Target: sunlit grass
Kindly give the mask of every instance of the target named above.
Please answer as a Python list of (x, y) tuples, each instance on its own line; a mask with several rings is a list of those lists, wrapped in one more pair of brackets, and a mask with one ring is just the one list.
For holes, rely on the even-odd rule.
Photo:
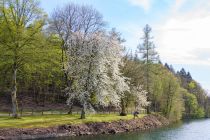
[[(133, 118), (133, 116), (131, 114), (126, 116), (120, 116), (116, 114), (101, 114), (87, 115), (87, 118), (82, 120), (78, 118), (81, 116), (79, 115), (65, 115), (61, 114), (63, 115), (53, 115), (35, 116), (28, 116), (22, 117), (19, 119), (14, 119), (10, 117), (0, 117), (0, 128), (32, 128), (47, 127), (56, 126), (64, 124), (77, 124), (93, 122), (109, 122), (116, 121), (121, 119), (124, 120), (128, 120)], [(143, 114), (141, 115), (138, 116), (141, 117), (146, 116)]]

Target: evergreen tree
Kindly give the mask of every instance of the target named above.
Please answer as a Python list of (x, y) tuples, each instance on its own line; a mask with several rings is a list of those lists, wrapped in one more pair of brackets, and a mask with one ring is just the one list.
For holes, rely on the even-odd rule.
[(164, 66), (169, 70), (170, 70), (170, 68), (168, 64), (166, 62)]
[(184, 68), (182, 68), (179, 73), (180, 76), (185, 77), (186, 77), (187, 74)]

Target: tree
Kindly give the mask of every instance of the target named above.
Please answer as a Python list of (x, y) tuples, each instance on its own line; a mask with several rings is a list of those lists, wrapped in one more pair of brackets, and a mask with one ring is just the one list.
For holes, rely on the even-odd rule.
[[(191, 94), (195, 95), (197, 101), (200, 109), (199, 111), (201, 115), (202, 109), (206, 108), (205, 107), (205, 103), (206, 104), (205, 102), (207, 97), (207, 95), (205, 91), (200, 85), (199, 83), (198, 83), (194, 80), (193, 79), (190, 73), (191, 72), (186, 72), (184, 68), (182, 68), (177, 74), (179, 77), (181, 81), (181, 86), (186, 89), (187, 89), (187, 91)], [(192, 115), (188, 115), (192, 117), (194, 116)]]
[(143, 28), (144, 35), (142, 39), (143, 39), (143, 43), (139, 45), (138, 46), (138, 51), (141, 55), (142, 54), (141, 60), (146, 64), (157, 62), (158, 62), (159, 58), (158, 54), (155, 50), (155, 46), (151, 40), (154, 38), (150, 36), (152, 35), (151, 34), (152, 28), (147, 24), (144, 28), (144, 30)]
[(25, 52), (32, 46), (36, 47), (37, 40), (37, 36), (41, 31), (41, 30), (45, 23), (44, 17), (45, 17), (40, 8), (39, 9), (39, 5), (38, 1), (34, 0), (3, 0), (2, 9), (1, 7), (1, 12), (0, 12), (2, 16), (1, 27), (3, 30), (0, 34), (0, 43), (1, 49), (5, 52), (1, 57), (6, 60), (10, 60), (9, 66), (12, 71), (13, 75), (12, 82), (12, 89), (11, 93), (12, 101), (12, 114), (14, 118), (18, 117), (18, 113), (17, 94), (17, 77), (19, 70), (20, 67), (23, 66), (26, 61), (26, 56)]
[[(156, 98), (153, 97), (154, 102), (156, 102), (159, 106), (160, 108), (161, 109), (156, 111), (161, 111), (165, 117), (166, 117), (171, 121), (176, 121), (182, 118), (182, 115), (184, 110), (183, 99), (182, 88), (181, 88), (177, 78), (172, 72), (164, 68), (159, 70), (163, 73), (158, 75), (159, 79), (160, 77), (159, 82), (161, 87), (159, 87), (153, 88), (155, 93), (158, 92), (157, 89), (159, 90), (159, 94), (154, 94), (153, 92), (153, 96), (155, 95), (158, 97)], [(159, 83), (155, 81), (155, 86), (157, 83)], [(162, 90), (162, 94), (161, 92)]]
[(181, 76), (186, 77), (187, 74), (184, 68), (182, 68), (179, 73)]
[(129, 54), (124, 57), (124, 65), (122, 69), (123, 74), (124, 76), (129, 78), (129, 81), (130, 93), (127, 93), (125, 97), (124, 101), (127, 107), (135, 107), (135, 109), (140, 109), (146, 107), (152, 103), (150, 102), (148, 102), (147, 99), (147, 94), (146, 90), (144, 90), (143, 86), (144, 82), (143, 80), (144, 76), (144, 72), (143, 69), (144, 65), (142, 65), (142, 62), (138, 60), (137, 56), (133, 59), (132, 55), (130, 54)]
[(185, 105), (185, 117), (190, 118), (200, 118), (204, 117), (205, 113), (203, 108), (199, 107), (197, 99), (195, 95), (188, 93), (185, 89), (185, 92), (183, 92), (184, 99)]
[(140, 109), (144, 107), (146, 107), (151, 103), (147, 101), (147, 94), (146, 90), (143, 90), (142, 86), (134, 87), (136, 86), (132, 87), (131, 92), (133, 96), (134, 94), (135, 100), (134, 99), (135, 104), (135, 108), (136, 106), (139, 110)]
[[(157, 52), (155, 50), (155, 46), (151, 40), (152, 39), (154, 38), (150, 36), (152, 35), (151, 34), (152, 28), (147, 24), (144, 28), (143, 30), (144, 34), (143, 38), (141, 39), (143, 39), (143, 43), (138, 46), (138, 51), (141, 55), (141, 59), (144, 63), (146, 68), (145, 70), (146, 84), (146, 89), (149, 95), (147, 96), (149, 97), (151, 93), (150, 92), (149, 88), (150, 78), (150, 65), (155, 62), (157, 63), (159, 61), (159, 57)], [(149, 107), (147, 107), (147, 113), (150, 113)]]
[(72, 41), (75, 33), (80, 33), (80, 39), (84, 40), (81, 42), (84, 42), (87, 37), (88, 36), (93, 33), (102, 30), (102, 29), (105, 24), (105, 23), (101, 14), (91, 6), (81, 6), (73, 3), (69, 3), (63, 7), (54, 9), (54, 10), (51, 16), (50, 22), (50, 26), (49, 28), (52, 33), (58, 35), (58, 36), (61, 40), (61, 46), (62, 54), (61, 56), (62, 68), (64, 71), (64, 75), (66, 83), (66, 86), (71, 86), (71, 79), (68, 79), (68, 73), (66, 73), (65, 68), (66, 70), (65, 64), (67, 59), (66, 57), (67, 55), (68, 45), (70, 45)]
[[(68, 87), (68, 94), (69, 96), (68, 103), (72, 103), (72, 99), (77, 98), (80, 102), (83, 107), (81, 113), (81, 119), (85, 119), (85, 112), (88, 107), (92, 108), (90, 96), (94, 94), (99, 105), (108, 106), (110, 103), (115, 106), (119, 106), (120, 100), (123, 95), (125, 91), (129, 91), (129, 88), (126, 82), (126, 78), (121, 75), (120, 69), (120, 65), (122, 65), (122, 46), (120, 45), (120, 41), (117, 34), (113, 31), (108, 34), (104, 32), (95, 32), (85, 40), (80, 40), (80, 34), (75, 34), (75, 41), (71, 40), (76, 44), (71, 43), (68, 48), (68, 52), (69, 56), (67, 71), (68, 71), (70, 77), (73, 77), (73, 82), (71, 87)], [(77, 44), (81, 42), (83, 44)]]
[(163, 95), (163, 84), (162, 79), (163, 79), (161, 75), (160, 74), (158, 75), (153, 75), (151, 84), (151, 88), (150, 90), (152, 94), (151, 97), (151, 108), (155, 111), (153, 112), (158, 112), (162, 111), (160, 109), (161, 102)]
[(170, 70), (170, 67), (166, 62), (164, 66), (169, 70)]
[[(78, 52), (79, 48), (80, 47), (86, 45), (86, 44), (88, 40), (91, 44), (91, 39), (95, 39), (90, 37), (93, 34), (97, 32), (102, 31), (105, 24), (105, 23), (101, 14), (96, 10), (90, 6), (82, 6), (72, 3), (68, 4), (62, 8), (58, 8), (54, 10), (51, 17), (50, 24), (50, 29), (52, 33), (58, 35), (58, 36), (61, 40), (61, 46), (62, 54), (61, 56), (62, 68), (64, 72), (65, 81), (66, 83), (65, 87), (71, 87), (74, 81), (74, 76), (70, 74), (68, 74), (69, 71), (67, 70), (66, 61), (73, 59), (75, 66), (78, 62), (75, 56), (75, 52)], [(73, 104), (69, 104), (69, 113), (71, 113), (72, 107)], [(69, 51), (70, 49), (70, 52), (66, 52)], [(71, 47), (71, 49), (68, 48)], [(73, 101), (70, 102), (73, 103)]]

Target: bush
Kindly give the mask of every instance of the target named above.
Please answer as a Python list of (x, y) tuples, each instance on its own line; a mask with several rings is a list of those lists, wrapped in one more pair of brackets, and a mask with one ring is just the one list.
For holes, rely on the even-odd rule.
[(205, 117), (205, 113), (203, 108), (200, 107), (196, 110), (195, 115), (194, 117), (197, 118), (204, 118)]

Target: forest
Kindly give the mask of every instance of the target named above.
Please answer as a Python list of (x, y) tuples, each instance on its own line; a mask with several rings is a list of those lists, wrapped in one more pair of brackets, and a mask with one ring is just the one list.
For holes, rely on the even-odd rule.
[[(139, 37), (140, 44), (136, 46), (136, 50), (130, 51), (124, 44), (125, 40), (116, 28), (109, 29), (100, 12), (91, 6), (71, 3), (55, 8), (51, 14), (47, 15), (45, 11), (40, 7), (39, 1), (35, 0), (1, 0), (0, 7), (0, 107), (0, 112), (11, 112), (13, 118), (20, 117), (21, 110), (25, 108), (44, 108), (47, 104), (51, 104), (52, 109), (60, 106), (67, 109), (69, 114), (74, 113), (75, 109), (80, 112), (80, 118), (85, 119), (88, 112), (94, 112), (115, 110), (119, 111), (120, 115), (125, 116), (129, 113), (129, 110), (136, 111), (145, 110), (147, 114), (154, 113), (159, 113), (163, 115), (171, 121), (176, 121), (185, 118), (202, 118), (210, 116), (210, 98), (200, 84), (192, 77), (190, 73), (183, 68), (177, 72), (171, 64), (161, 63), (161, 57), (156, 50), (155, 42), (153, 42), (152, 27), (147, 24), (142, 30), (138, 29), (145, 34)], [(33, 107), (29, 102), (33, 102)]]

